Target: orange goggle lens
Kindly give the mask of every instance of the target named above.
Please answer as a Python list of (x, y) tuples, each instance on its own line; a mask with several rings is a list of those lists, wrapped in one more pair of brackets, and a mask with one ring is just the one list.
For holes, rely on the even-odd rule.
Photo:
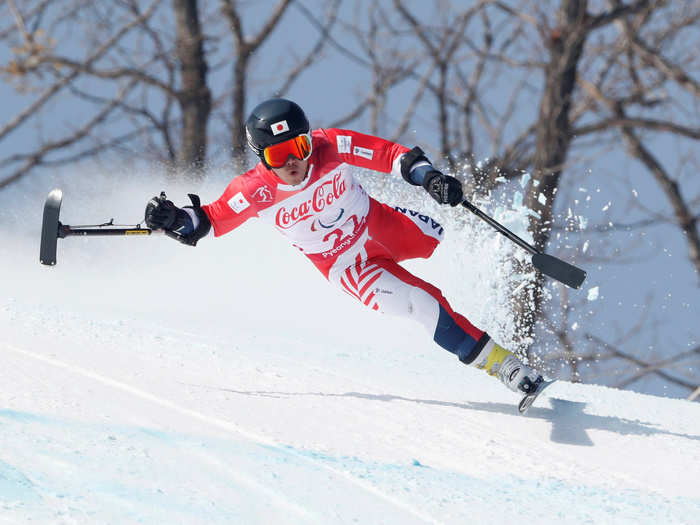
[(263, 152), (265, 162), (272, 168), (279, 168), (285, 165), (289, 155), (293, 155), (300, 160), (305, 160), (311, 155), (312, 147), (311, 138), (310, 134), (302, 134), (292, 139), (266, 147)]

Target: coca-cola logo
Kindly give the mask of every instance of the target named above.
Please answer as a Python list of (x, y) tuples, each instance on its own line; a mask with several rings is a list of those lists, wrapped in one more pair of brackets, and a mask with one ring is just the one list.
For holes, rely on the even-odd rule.
[(342, 179), (341, 173), (336, 173), (332, 179), (324, 182), (316, 187), (311, 198), (289, 209), (283, 206), (277, 211), (275, 223), (278, 227), (283, 229), (287, 229), (317, 213), (322, 212), (326, 207), (331, 205), (345, 193), (346, 189), (346, 181)]

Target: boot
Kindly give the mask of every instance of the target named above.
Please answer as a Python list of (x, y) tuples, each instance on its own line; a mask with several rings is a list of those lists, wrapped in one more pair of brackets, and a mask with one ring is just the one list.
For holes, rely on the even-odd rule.
[(489, 375), (496, 376), (511, 390), (515, 392), (525, 394), (532, 393), (543, 380), (541, 375), (520, 361), (520, 359), (515, 355), (494, 342), (493, 345), (487, 345), (477, 358), (474, 364), (477, 368), (484, 369)]

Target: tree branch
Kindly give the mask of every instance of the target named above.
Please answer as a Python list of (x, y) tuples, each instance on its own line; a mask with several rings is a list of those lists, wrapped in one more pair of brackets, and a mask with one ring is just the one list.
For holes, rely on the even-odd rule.
[(648, 370), (645, 374), (653, 374), (658, 376), (669, 382), (683, 387), (692, 391), (698, 386), (696, 385), (675, 377), (655, 367), (650, 366), (649, 364), (616, 348), (594, 335), (590, 334), (586, 334), (587, 339), (600, 345), (605, 348), (608, 352), (614, 356), (631, 362)]
[[(589, 30), (593, 30), (616, 21), (623, 17), (635, 14), (649, 7), (651, 2), (648, 0), (640, 0), (632, 4), (624, 5), (619, 5), (610, 11), (590, 18), (588, 24)], [(653, 3), (661, 4), (665, 3), (665, 0), (661, 0)]]
[[(45, 144), (38, 150), (32, 153), (22, 156), (28, 161), (21, 168), (4, 180), (0, 181), (0, 190), (19, 179), (34, 167), (43, 163), (43, 159), (52, 152), (64, 148), (80, 141), (88, 135), (96, 126), (105, 121), (111, 112), (118, 107), (121, 102), (130, 90), (137, 84), (133, 80), (129, 85), (124, 88), (121, 93), (89, 121), (74, 133), (62, 139)], [(15, 160), (17, 161), (21, 160), (21, 156)]]
[[(7, 135), (22, 124), (65, 86), (77, 78), (82, 71), (74, 69), (71, 73), (57, 81), (54, 85), (47, 89), (31, 104), (12, 119), (8, 123), (4, 128), (0, 129), (0, 141)], [(84, 65), (90, 66), (99, 59), (117, 42), (132, 29), (150, 17), (162, 0), (154, 0), (145, 12), (135, 19), (126, 24), (86, 59)]]
[(650, 119), (629, 117), (625, 116), (624, 118), (609, 118), (596, 123), (573, 129), (572, 133), (577, 136), (581, 136), (607, 130), (614, 127), (641, 128), (650, 130), (667, 132), (697, 140), (700, 140), (700, 128), (690, 128), (679, 125), (673, 122)]
[(301, 73), (305, 71), (307, 67), (311, 65), (328, 41), (330, 36), (331, 30), (337, 19), (338, 10), (340, 5), (340, 0), (333, 0), (333, 7), (326, 23), (322, 24), (317, 21), (312, 12), (300, 4), (296, 5), (305, 15), (320, 31), (320, 37), (316, 43), (304, 59), (299, 62), (288, 74), (287, 78), (284, 83), (276, 92), (281, 95), (285, 94)]

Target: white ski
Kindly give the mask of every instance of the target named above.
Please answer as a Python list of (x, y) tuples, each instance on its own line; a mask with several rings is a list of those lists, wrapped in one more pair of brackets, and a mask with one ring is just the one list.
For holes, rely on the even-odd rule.
[(540, 378), (541, 379), (535, 382), (536, 389), (532, 392), (525, 395), (521, 400), (518, 406), (519, 414), (525, 414), (530, 407), (534, 402), (543, 390), (547, 388), (550, 385), (556, 381), (554, 380), (547, 380)]

